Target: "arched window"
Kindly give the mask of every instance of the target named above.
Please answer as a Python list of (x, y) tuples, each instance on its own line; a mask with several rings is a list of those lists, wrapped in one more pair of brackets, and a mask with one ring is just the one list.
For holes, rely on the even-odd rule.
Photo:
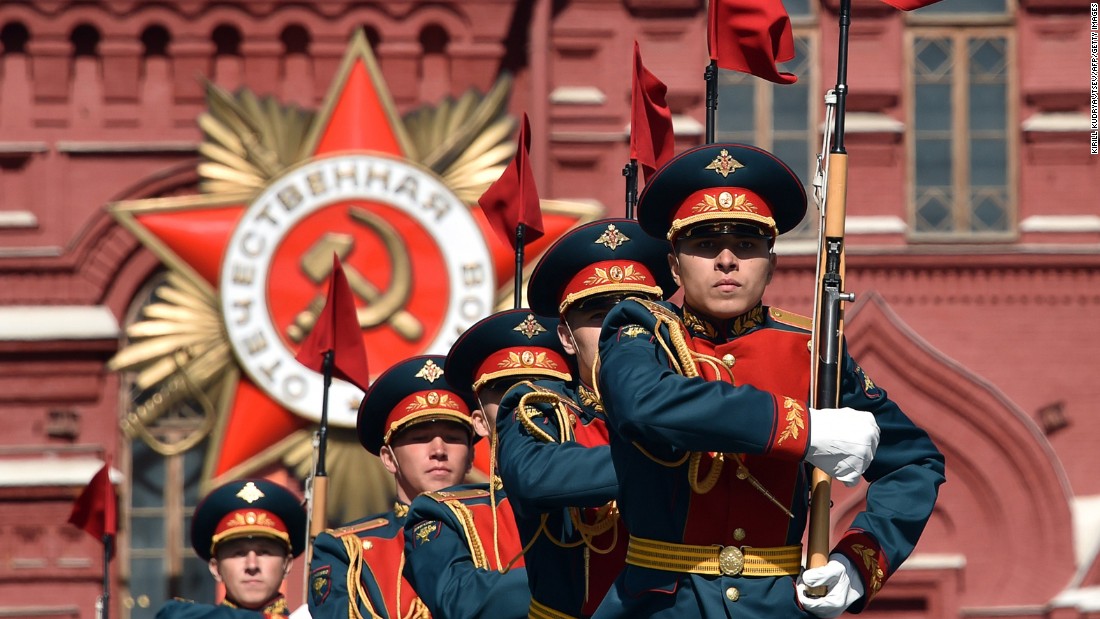
[(220, 56), (241, 56), (240, 47), (242, 39), (240, 32), (235, 26), (224, 24), (216, 26), (213, 31), (211, 37), (215, 47), (215, 55)]
[(168, 47), (171, 40), (171, 36), (167, 29), (160, 25), (151, 25), (144, 30), (141, 35), (141, 40), (143, 44), (143, 55), (146, 57), (162, 56), (167, 56)]
[(25, 25), (20, 22), (11, 22), (4, 25), (0, 32), (0, 43), (3, 55), (25, 54), (27, 44), (30, 38), (29, 32)]
[(287, 55), (308, 55), (311, 38), (309, 32), (301, 25), (294, 24), (286, 27), (279, 36)]
[(424, 55), (435, 54), (445, 54), (450, 38), (445, 29), (438, 25), (434, 24), (430, 24), (423, 29), (419, 39)]
[(93, 26), (88, 24), (82, 24), (75, 27), (70, 36), (70, 41), (73, 47), (73, 56), (77, 57), (98, 56), (98, 47), (101, 37), (99, 30)]

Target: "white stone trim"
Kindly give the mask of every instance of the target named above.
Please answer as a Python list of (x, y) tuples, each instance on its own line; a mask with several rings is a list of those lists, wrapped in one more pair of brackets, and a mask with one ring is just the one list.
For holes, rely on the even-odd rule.
[(943, 569), (960, 570), (966, 567), (967, 561), (965, 555), (953, 553), (919, 553), (911, 555), (900, 567), (899, 570), (938, 570)]
[(1020, 224), (1020, 230), (1024, 232), (1088, 233), (1100, 232), (1100, 216), (1094, 215), (1036, 215), (1024, 219)]
[(1074, 113), (1059, 112), (1055, 113), (1036, 113), (1021, 123), (1021, 129), (1026, 132), (1046, 132), (1050, 133), (1067, 132), (1085, 132), (1090, 130), (1091, 124), (1089, 117), (1083, 113)]
[[(0, 487), (79, 487), (86, 486), (92, 478), (103, 466), (104, 462), (97, 458), (84, 457), (78, 458), (41, 457), (37, 458), (22, 458), (0, 459)], [(120, 471), (112, 467), (110, 474), (111, 480), (116, 486), (125, 479)]]
[(118, 321), (106, 306), (8, 306), (0, 308), (0, 341), (35, 341), (68, 339), (77, 340), (117, 338), (121, 332)]
[(2, 210), (0, 213), (0, 228), (34, 228), (38, 226), (38, 220), (33, 212), (25, 210)]
[(604, 92), (595, 87), (589, 86), (562, 86), (554, 89), (549, 95), (549, 99), (552, 104), (569, 105), (601, 105), (607, 102), (607, 97)]

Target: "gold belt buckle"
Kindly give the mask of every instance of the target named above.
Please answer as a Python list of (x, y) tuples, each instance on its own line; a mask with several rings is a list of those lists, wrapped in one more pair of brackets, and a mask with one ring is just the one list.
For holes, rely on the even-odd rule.
[(744, 566), (744, 555), (740, 548), (732, 546), (724, 546), (719, 552), (719, 570), (723, 575), (730, 576), (737, 576), (742, 573)]

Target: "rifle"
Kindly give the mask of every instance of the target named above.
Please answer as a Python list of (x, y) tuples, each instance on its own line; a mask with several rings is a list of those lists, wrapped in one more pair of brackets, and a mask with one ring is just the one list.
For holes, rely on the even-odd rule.
[[(840, 392), (840, 358), (843, 330), (843, 302), (852, 302), (855, 295), (843, 291), (845, 269), (844, 238), (847, 180), (847, 155), (844, 145), (847, 55), (851, 0), (840, 0), (840, 26), (837, 86), (826, 97), (827, 106), (826, 129), (815, 182), (821, 214), (813, 323), (811, 341), (811, 370), (810, 407), (817, 408), (838, 408)], [(831, 479), (827, 473), (815, 468), (811, 480), (807, 568), (823, 567), (829, 560), (830, 536)], [(831, 106), (835, 106), (835, 140), (830, 150), (829, 119), (832, 114)], [(807, 592), (812, 595), (825, 595), (825, 586)]]

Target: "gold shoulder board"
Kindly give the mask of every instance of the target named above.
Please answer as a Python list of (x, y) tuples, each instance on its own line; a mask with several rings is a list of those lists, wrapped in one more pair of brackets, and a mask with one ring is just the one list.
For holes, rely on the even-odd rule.
[(808, 330), (812, 330), (812, 319), (808, 317), (785, 310), (774, 308), (769, 308), (769, 314), (772, 319), (780, 323), (801, 328)]
[(464, 489), (466, 490), (450, 491), (445, 490), (425, 493), (426, 496), (438, 502), (457, 501), (474, 498), (489, 497), (489, 492), (485, 489)]
[(657, 303), (647, 299), (632, 297), (632, 299), (642, 305), (648, 310), (655, 315), (661, 315), (673, 319), (677, 319), (676, 314), (667, 308)]
[(351, 534), (380, 527), (389, 523), (388, 519), (384, 517), (380, 517), (365, 522), (329, 530), (329, 533), (335, 537), (340, 537)]

